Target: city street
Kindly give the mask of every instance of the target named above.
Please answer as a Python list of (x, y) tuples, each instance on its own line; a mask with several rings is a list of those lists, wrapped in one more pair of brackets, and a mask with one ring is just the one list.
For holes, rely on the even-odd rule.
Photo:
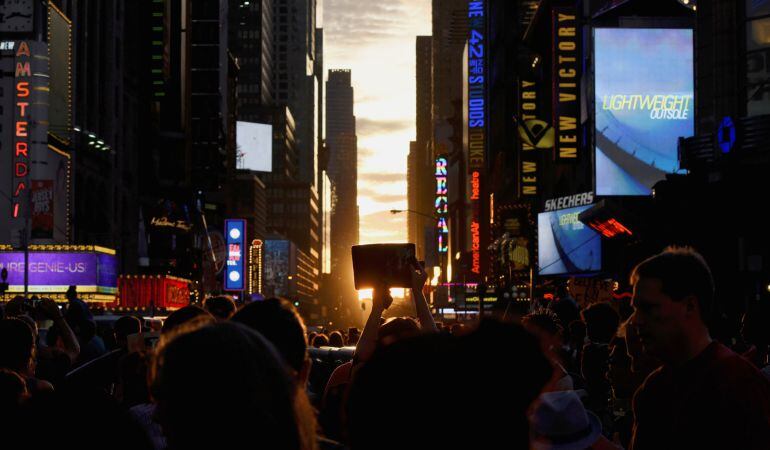
[(770, 449), (770, 235), (761, 214), (770, 172), (770, 0), (0, 0), (0, 430), (0, 448), (135, 449), (261, 448), (294, 450), (432, 448), (553, 450)]

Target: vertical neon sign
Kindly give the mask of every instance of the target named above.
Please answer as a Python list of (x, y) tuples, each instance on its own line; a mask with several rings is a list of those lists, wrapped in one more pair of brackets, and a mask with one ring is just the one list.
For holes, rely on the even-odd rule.
[(436, 170), (435, 174), (437, 187), (436, 192), (435, 211), (437, 219), (437, 235), (438, 253), (448, 253), (448, 228), (447, 224), (448, 204), (447, 177), (447, 159), (439, 156), (436, 160)]
[(246, 238), (246, 222), (242, 219), (226, 219), (225, 226), (227, 251), (225, 271), (225, 290), (234, 291), (240, 291), (244, 290), (244, 253)]
[(485, 130), (486, 120), (485, 85), (485, 46), (486, 34), (485, 1), (469, 1), (468, 8), (469, 37), (468, 44), (468, 102), (467, 106), (468, 126), (468, 166), (471, 177), (470, 201), (472, 209), (471, 226), (471, 253), (472, 257), (471, 272), (477, 275), (481, 275), (481, 200), (482, 182), (481, 177), (482, 171), (485, 167), (486, 139)]
[(16, 52), (15, 81), (14, 95), (15, 99), (14, 142), (13, 171), (12, 214), (13, 218), (18, 218), (22, 215), (21, 204), (27, 204), (26, 200), (28, 187), (29, 161), (29, 105), (31, 69), (30, 65), (31, 55), (28, 43), (21, 41)]

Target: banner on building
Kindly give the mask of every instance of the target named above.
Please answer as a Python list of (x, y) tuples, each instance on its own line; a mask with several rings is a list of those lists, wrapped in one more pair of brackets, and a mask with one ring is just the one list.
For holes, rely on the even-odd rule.
[(556, 134), (554, 153), (555, 159), (560, 162), (577, 161), (579, 157), (580, 139), (580, 61), (580, 28), (577, 21), (577, 8), (574, 6), (552, 7), (553, 45), (552, 72), (553, 93), (552, 98), (553, 124)]
[(32, 219), (31, 217), (32, 226), (31, 235), (32, 239), (53, 239), (54, 231), (54, 185), (53, 180), (36, 180), (32, 182), (31, 191)]
[(536, 81), (523, 79), (519, 83), (518, 127), (520, 146), (518, 162), (518, 191), (520, 197), (536, 197), (539, 193), (539, 181), (541, 154), (542, 150), (551, 150), (554, 145), (554, 130), (549, 123), (541, 119), (540, 102), (538, 87)]

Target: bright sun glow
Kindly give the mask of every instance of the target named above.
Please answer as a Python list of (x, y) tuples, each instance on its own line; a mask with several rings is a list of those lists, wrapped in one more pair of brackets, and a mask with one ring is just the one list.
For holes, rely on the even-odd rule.
[[(406, 241), (406, 218), (403, 214), (391, 216), (389, 209), (406, 209), (406, 162), (410, 141), (415, 140), (415, 36), (431, 34), (431, 0), (399, 0), (388, 2), (377, 0), (324, 0), (324, 64), (326, 69), (345, 68), (351, 69), (355, 96), (354, 112), (357, 120), (359, 185), (360, 243), (401, 242)], [(366, 294), (360, 292), (359, 297), (364, 298)]]
[[(373, 293), (373, 289), (364, 289), (358, 291), (359, 301), (371, 301)], [(401, 288), (391, 288), (390, 291), (391, 296), (395, 299), (401, 299), (405, 298), (405, 289)]]

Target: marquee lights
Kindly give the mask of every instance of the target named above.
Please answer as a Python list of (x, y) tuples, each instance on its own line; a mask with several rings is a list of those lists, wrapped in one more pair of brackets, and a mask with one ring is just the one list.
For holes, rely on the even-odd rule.
[(263, 257), (262, 255), (263, 241), (259, 239), (252, 240), (249, 252), (249, 265), (248, 269), (249, 277), (249, 294), (258, 293), (262, 293), (262, 277)]

